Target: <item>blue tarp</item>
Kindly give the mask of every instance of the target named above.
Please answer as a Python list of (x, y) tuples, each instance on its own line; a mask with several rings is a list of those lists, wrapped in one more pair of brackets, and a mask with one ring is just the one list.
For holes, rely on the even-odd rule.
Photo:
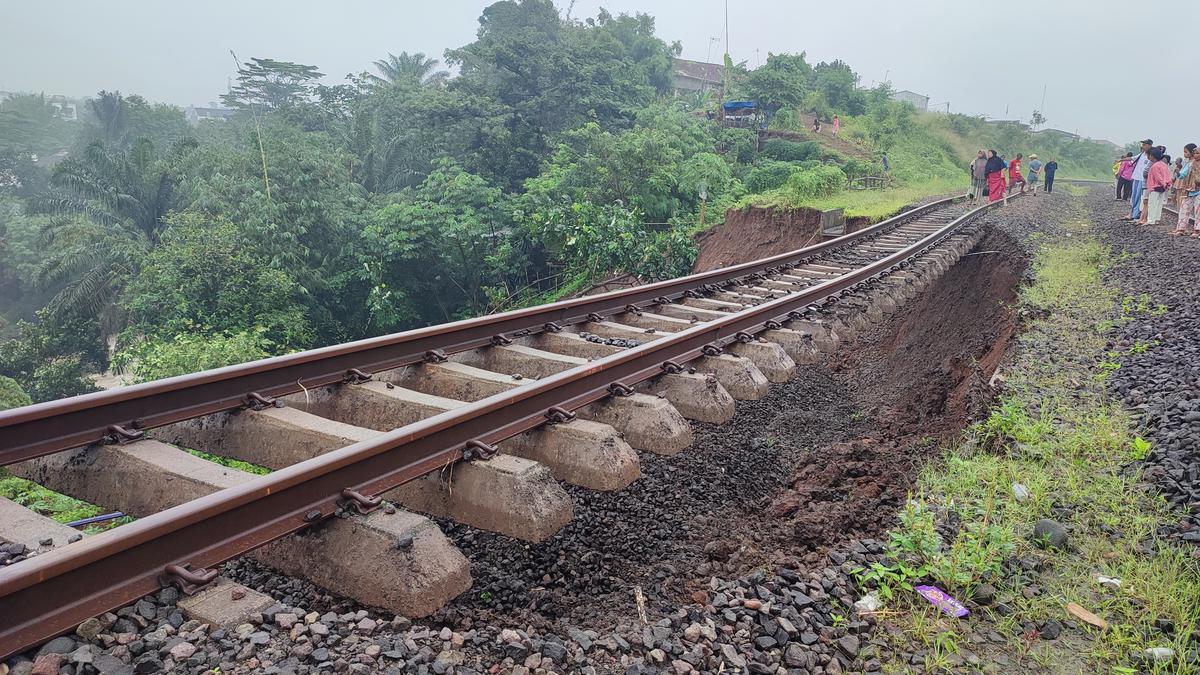
[(723, 108), (726, 113), (741, 110), (746, 110), (758, 108), (757, 102), (751, 101), (730, 101), (723, 104)]

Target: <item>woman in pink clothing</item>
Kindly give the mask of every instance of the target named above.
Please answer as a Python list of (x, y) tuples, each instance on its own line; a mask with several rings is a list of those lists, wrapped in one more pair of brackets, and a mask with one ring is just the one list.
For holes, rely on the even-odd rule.
[(1150, 152), (1152, 163), (1147, 173), (1146, 183), (1147, 203), (1147, 225), (1158, 225), (1160, 220), (1166, 195), (1172, 184), (1172, 175), (1171, 167), (1163, 161), (1164, 155), (1161, 149), (1153, 148)]
[(832, 122), (832, 131), (833, 135), (837, 136), (840, 128), (840, 121), (838, 116), (834, 114)]
[(1118, 173), (1118, 188), (1117, 201), (1129, 201), (1131, 197), (1133, 173), (1134, 169), (1135, 161), (1131, 153), (1127, 153), (1125, 157), (1120, 160), (1120, 167)]

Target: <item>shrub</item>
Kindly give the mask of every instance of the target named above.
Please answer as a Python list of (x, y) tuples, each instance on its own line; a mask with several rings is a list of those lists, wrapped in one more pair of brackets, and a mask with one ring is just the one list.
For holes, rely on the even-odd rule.
[(16, 381), (8, 377), (0, 376), (0, 410), (4, 410), (29, 405), (33, 402), (30, 397), (20, 386)]
[(837, 193), (846, 186), (846, 174), (839, 167), (823, 165), (811, 169), (795, 171), (789, 178), (787, 185), (793, 196), (798, 201), (805, 201), (815, 199)]
[(763, 144), (762, 155), (772, 159), (783, 161), (801, 161), (811, 159), (819, 159), (821, 150), (819, 145), (815, 141), (795, 142), (780, 139), (772, 139)]
[(267, 329), (258, 328), (254, 330), (228, 334), (181, 333), (170, 338), (154, 337), (141, 340), (114, 356), (114, 364), (119, 370), (128, 371), (137, 383), (181, 375), (260, 359), (269, 356), (272, 343), (263, 336)]
[(792, 172), (797, 169), (797, 165), (791, 163), (772, 160), (763, 160), (749, 171), (745, 180), (746, 187), (752, 193), (761, 193), (781, 187), (786, 183)]
[(853, 178), (870, 175), (875, 166), (873, 163), (857, 158), (848, 158), (842, 166), (842, 169), (848, 177)]

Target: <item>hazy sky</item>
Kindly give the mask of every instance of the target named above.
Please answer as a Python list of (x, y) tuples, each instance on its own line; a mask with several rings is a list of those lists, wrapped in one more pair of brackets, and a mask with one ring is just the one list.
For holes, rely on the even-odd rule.
[[(888, 77), (897, 89), (908, 89), (931, 96), (931, 106), (992, 117), (1029, 119), (1046, 89), (1044, 112), (1051, 126), (1123, 144), (1150, 135), (1177, 155), (1180, 144), (1200, 138), (1194, 49), (1176, 46), (1193, 38), (1173, 29), (1200, 25), (1200, 3), (1110, 0), (1033, 0), (997, 4), (962, 0), (862, 0), (852, 3), (793, 0), (736, 0), (729, 5), (729, 40), (733, 59), (754, 66), (772, 52), (807, 51), (810, 61), (845, 59), (867, 86)], [(314, 64), (334, 82), (392, 51), (421, 51), (440, 58), (444, 50), (472, 41), (484, 0), (407, 1), (213, 0), (189, 3), (161, 0), (61, 1), (0, 0), (0, 89), (87, 96), (101, 89), (115, 89), (181, 105), (215, 101), (236, 69), (229, 50), (244, 60), (256, 56)], [(682, 41), (685, 58), (718, 60), (723, 48), (725, 0), (577, 0), (572, 16), (591, 16), (602, 5), (614, 13), (640, 11), (655, 15), (660, 38)], [(1158, 46), (1123, 45), (1146, 25), (1156, 27)], [(564, 11), (570, 0), (555, 0)]]

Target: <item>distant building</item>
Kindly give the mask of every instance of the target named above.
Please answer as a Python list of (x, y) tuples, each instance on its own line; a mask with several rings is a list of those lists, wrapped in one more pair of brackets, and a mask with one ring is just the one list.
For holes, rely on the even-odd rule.
[[(78, 121), (81, 107), (84, 103), (84, 99), (59, 95), (43, 95), (45, 103), (55, 109), (57, 115), (66, 121)], [(0, 103), (25, 94), (21, 92), (0, 91)]]
[(672, 69), (672, 86), (676, 94), (692, 93), (712, 89), (720, 85), (724, 77), (724, 66), (720, 64), (714, 64), (677, 58), (673, 58)]
[(924, 111), (928, 110), (929, 97), (907, 90), (892, 92), (891, 98), (894, 100), (909, 103), (919, 110)]
[(46, 102), (54, 108), (60, 118), (69, 121), (77, 121), (80, 107), (83, 103), (83, 99), (72, 98), (59, 95), (46, 96)]
[(185, 109), (185, 117), (189, 123), (195, 125), (205, 120), (226, 121), (234, 115), (235, 111), (231, 109), (218, 107), (214, 103), (209, 107), (200, 107), (190, 106)]

